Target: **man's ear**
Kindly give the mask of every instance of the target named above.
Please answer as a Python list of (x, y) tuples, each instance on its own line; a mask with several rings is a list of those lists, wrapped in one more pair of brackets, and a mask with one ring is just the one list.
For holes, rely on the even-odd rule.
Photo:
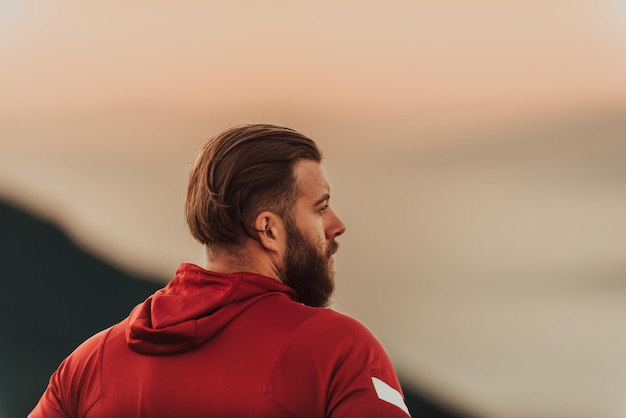
[(265, 211), (256, 216), (254, 225), (257, 235), (259, 243), (267, 250), (273, 252), (282, 252), (284, 245), (284, 225), (281, 218), (276, 213)]

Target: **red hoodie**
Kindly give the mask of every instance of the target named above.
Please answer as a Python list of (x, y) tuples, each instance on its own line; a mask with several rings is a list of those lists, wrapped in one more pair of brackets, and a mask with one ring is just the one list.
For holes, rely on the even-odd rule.
[(274, 279), (250, 273), (221, 274), (207, 271), (193, 264), (182, 264), (171, 282), (134, 309), (128, 318), (118, 324), (91, 337), (66, 358), (52, 376), (48, 387), (29, 417), (237, 417), (409, 417), (398, 380), (388, 357), (373, 335), (355, 320), (329, 309), (312, 308), (298, 303), (293, 290)]

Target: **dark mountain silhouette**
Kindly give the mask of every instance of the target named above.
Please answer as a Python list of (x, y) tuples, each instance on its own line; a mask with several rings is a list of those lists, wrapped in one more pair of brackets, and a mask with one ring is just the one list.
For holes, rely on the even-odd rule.
[[(129, 275), (109, 265), (77, 246), (58, 228), (6, 202), (0, 201), (0, 258), (2, 291), (0, 295), (0, 417), (24, 417), (30, 412), (45, 389), (50, 376), (66, 356), (86, 338), (126, 317), (131, 309), (160, 287), (159, 283)], [(414, 417), (455, 418), (462, 417), (405, 388), (407, 405)]]
[(0, 254), (2, 289), (0, 300), (0, 330), (2, 337), (0, 352), (2, 362), (0, 378), (0, 416), (7, 417), (26, 416), (46, 388), (49, 377), (63, 359), (86, 338), (124, 318), (130, 310), (158, 288), (159, 284), (136, 279), (106, 264), (79, 248), (59, 229), (7, 204), (0, 204)]

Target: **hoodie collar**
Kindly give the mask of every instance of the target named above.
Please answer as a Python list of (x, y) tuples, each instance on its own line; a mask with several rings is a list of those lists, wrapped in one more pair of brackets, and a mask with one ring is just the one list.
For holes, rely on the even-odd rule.
[(252, 273), (245, 272), (228, 274), (212, 272), (190, 263), (182, 263), (173, 279), (168, 285), (151, 296), (131, 312), (126, 328), (126, 340), (131, 349), (140, 353), (157, 355), (178, 353), (191, 350), (207, 341), (219, 332), (244, 310), (262, 298), (272, 295), (276, 295), (296, 301), (296, 295), (293, 289), (272, 278)]

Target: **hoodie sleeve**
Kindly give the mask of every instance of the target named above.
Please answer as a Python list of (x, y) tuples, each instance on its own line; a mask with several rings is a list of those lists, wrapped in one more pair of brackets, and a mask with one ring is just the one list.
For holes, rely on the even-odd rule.
[(29, 414), (27, 418), (65, 418), (82, 416), (101, 395), (101, 348), (110, 330), (105, 330), (93, 336), (82, 344), (63, 361), (51, 377), (49, 384), (33, 411)]
[(410, 417), (399, 382), (393, 367), (385, 351), (373, 335), (361, 324), (350, 318), (330, 310), (323, 310), (306, 321), (295, 331), (276, 366), (269, 388), (270, 397), (284, 409), (296, 416), (342, 418), (394, 417), (401, 418)]
[(72, 416), (66, 406), (66, 402), (63, 393), (62, 377), (65, 373), (67, 359), (65, 359), (51, 377), (49, 384), (35, 408), (28, 416), (28, 418), (62, 418)]

